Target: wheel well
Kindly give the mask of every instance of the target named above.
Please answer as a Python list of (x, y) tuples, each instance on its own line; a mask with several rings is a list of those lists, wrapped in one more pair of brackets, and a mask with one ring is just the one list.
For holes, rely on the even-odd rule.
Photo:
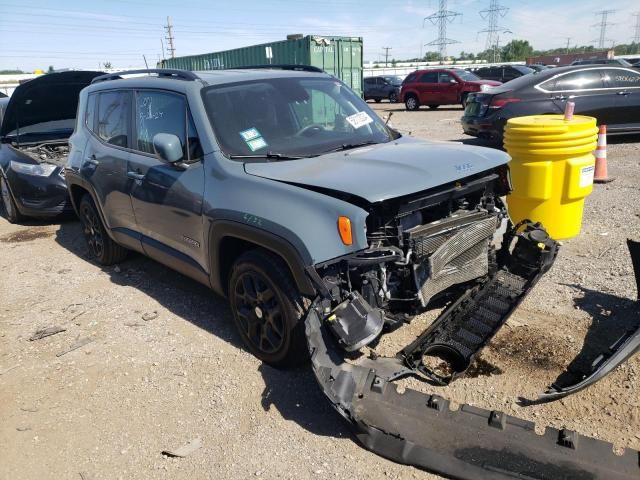
[(72, 200), (72, 203), (77, 210), (80, 203), (81, 199), (84, 195), (90, 193), (86, 189), (78, 185), (71, 185), (69, 188), (69, 194)]
[(417, 98), (417, 94), (414, 92), (409, 92), (404, 95), (406, 99), (407, 98), (412, 97)]
[(225, 295), (228, 295), (228, 285), (233, 265), (238, 258), (247, 251), (261, 251), (272, 255), (276, 257), (281, 261), (282, 265), (289, 273), (292, 280), (295, 278), (289, 266), (282, 256), (278, 253), (249, 241), (230, 236), (225, 236), (220, 242), (218, 254), (219, 264), (219, 274), (221, 282), (221, 286)]

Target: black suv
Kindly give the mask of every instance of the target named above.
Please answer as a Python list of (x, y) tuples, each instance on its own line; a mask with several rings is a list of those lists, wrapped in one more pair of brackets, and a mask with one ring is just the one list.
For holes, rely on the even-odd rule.
[(398, 102), (400, 97), (400, 91), (402, 84), (402, 77), (396, 76), (377, 76), (375, 77), (368, 77), (364, 79), (364, 99), (367, 100), (372, 99), (377, 102), (386, 99), (393, 103)]
[(472, 71), (482, 79), (498, 81), (504, 83), (527, 74), (535, 72), (535, 70), (526, 66), (520, 65), (506, 65), (500, 66), (483, 67)]

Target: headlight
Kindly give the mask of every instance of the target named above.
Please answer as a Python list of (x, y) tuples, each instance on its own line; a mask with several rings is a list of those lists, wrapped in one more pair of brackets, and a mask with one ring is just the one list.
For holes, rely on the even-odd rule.
[(481, 85), (480, 86), (480, 90), (481, 92), (485, 92), (491, 90), (493, 87), (489, 85), (483, 84)]
[(14, 171), (18, 173), (29, 175), (47, 177), (53, 173), (57, 167), (56, 165), (44, 163), (42, 164), (29, 164), (20, 162), (10, 161), (10, 168)]

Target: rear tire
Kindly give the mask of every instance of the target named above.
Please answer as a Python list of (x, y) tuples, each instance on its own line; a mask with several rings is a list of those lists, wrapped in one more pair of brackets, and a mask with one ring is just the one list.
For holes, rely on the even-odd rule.
[(398, 101), (398, 94), (394, 92), (393, 92), (389, 94), (389, 99), (390, 103), (397, 103)]
[(418, 100), (416, 96), (414, 95), (408, 95), (405, 100), (405, 104), (406, 110), (411, 111), (415, 111), (419, 109), (420, 105)]
[(101, 218), (93, 201), (89, 194), (85, 194), (82, 198), (79, 205), (79, 215), (83, 228), (83, 232), (90, 252), (99, 264), (106, 266), (121, 262), (127, 256), (128, 250), (115, 242), (109, 237), (103, 224)]
[(0, 194), (3, 212), (6, 219), (11, 223), (16, 223), (20, 221), (23, 217), (18, 210), (14, 200), (7, 181), (4, 176), (0, 175)]
[(373, 99), (375, 100), (375, 103), (379, 103), (382, 101), (380, 100), (382, 99), (378, 98)]
[(281, 259), (270, 253), (254, 250), (242, 254), (233, 265), (229, 283), (229, 298), (235, 324), (242, 339), (249, 351), (262, 361), (277, 368), (292, 367), (302, 364), (308, 359), (308, 354), (304, 324), (304, 319), (309, 303), (297, 290), (288, 269)]

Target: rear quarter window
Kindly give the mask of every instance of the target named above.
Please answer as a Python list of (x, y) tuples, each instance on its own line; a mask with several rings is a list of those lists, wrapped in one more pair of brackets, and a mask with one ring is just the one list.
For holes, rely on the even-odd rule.
[(93, 132), (95, 128), (95, 109), (97, 94), (89, 94), (87, 100), (84, 122), (87, 127)]
[(417, 75), (416, 73), (412, 73), (408, 75), (403, 82), (403, 84), (414, 82), (417, 77)]

